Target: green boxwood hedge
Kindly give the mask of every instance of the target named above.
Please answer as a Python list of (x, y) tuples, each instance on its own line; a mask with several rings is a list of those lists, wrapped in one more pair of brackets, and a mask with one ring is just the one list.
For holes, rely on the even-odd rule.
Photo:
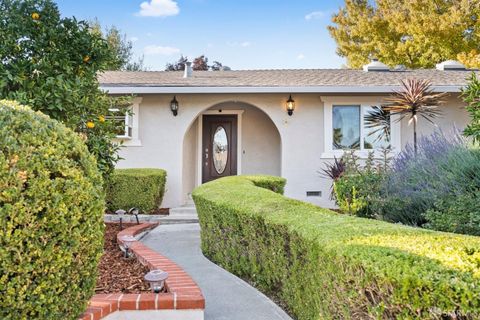
[(426, 230), (362, 218), (343, 215), (283, 196), (261, 187), (282, 191), (285, 180), (272, 177), (247, 177), (241, 176), (224, 178), (202, 185), (193, 192), (193, 198), (197, 207), (202, 231), (202, 250), (208, 258), (241, 277), (246, 278), (263, 291), (275, 295), (284, 302), (294, 316), (300, 319), (480, 319), (480, 238)]
[(97, 264), (103, 251), (103, 222), (104, 200), (103, 183), (94, 159), (79, 136), (61, 124), (40, 113), (7, 101), (0, 101), (0, 319), (6, 320), (33, 319), (59, 319), (76, 320), (85, 309), (88, 301), (94, 292), (97, 273)]
[(149, 213), (160, 208), (162, 202), (165, 189), (166, 177), (166, 171), (161, 169), (155, 169), (144, 168), (140, 169), (116, 169), (113, 175), (108, 183), (106, 188), (107, 192), (107, 206), (108, 210), (113, 212), (119, 209), (127, 210), (133, 207), (139, 208), (143, 213)]

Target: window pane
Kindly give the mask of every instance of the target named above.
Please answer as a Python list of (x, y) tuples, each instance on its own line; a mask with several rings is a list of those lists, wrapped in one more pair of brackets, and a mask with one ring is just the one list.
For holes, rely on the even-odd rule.
[[(373, 149), (388, 148), (390, 147), (390, 143), (389, 139), (390, 135), (390, 118), (388, 114), (383, 120), (388, 123), (388, 128), (380, 125), (375, 127), (369, 127), (365, 124), (364, 133), (364, 149)], [(374, 111), (374, 107), (365, 107), (364, 110), (364, 117), (366, 117), (369, 113)]]
[(114, 108), (116, 109), (110, 109), (110, 115), (106, 117), (108, 121), (111, 121), (114, 126), (115, 134), (120, 137), (124, 137), (126, 136), (131, 137), (131, 127), (127, 122), (127, 118), (131, 118), (132, 117), (127, 117), (127, 111), (118, 109)]
[(333, 149), (360, 149), (360, 106), (333, 106)]

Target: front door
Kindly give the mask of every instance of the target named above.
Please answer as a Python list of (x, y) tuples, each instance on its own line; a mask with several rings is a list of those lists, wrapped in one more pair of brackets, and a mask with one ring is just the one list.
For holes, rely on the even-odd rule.
[(237, 174), (237, 115), (203, 115), (203, 138), (202, 161), (202, 183), (204, 183), (218, 178)]

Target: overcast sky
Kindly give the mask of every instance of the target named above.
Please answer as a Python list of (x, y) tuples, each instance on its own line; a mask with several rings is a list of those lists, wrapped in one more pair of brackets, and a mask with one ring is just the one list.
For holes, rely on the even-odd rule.
[(317, 0), (173, 0), (84, 0), (80, 1), (64, 0), (56, 0), (63, 15), (89, 20), (96, 18), (104, 25), (109, 26), (114, 25), (121, 29), (134, 44), (134, 51), (137, 56), (145, 55), (146, 66), (151, 70), (163, 70), (166, 63), (177, 60), (181, 53), (191, 58), (204, 54), (212, 61), (217, 60), (234, 69), (322, 68), (338, 68), (344, 64), (344, 60), (335, 54), (336, 47), (326, 28), (330, 21), (332, 13), (338, 10), (344, 1), (338, 0), (327, 1)]

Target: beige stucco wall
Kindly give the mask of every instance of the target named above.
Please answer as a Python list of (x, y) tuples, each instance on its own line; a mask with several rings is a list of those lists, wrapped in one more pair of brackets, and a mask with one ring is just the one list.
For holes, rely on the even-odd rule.
[(256, 107), (240, 102), (226, 102), (214, 106), (208, 110), (223, 110), (223, 114), (229, 110), (240, 110), (244, 112), (241, 115), (241, 134), (240, 136), (242, 140), (240, 154), (241, 152), (241, 174), (254, 174), (281, 175), (281, 142), (280, 135), (277, 128), (268, 115)]
[[(186, 202), (186, 195), (198, 182), (198, 134), (198, 117), (206, 110), (219, 107), (244, 110), (242, 117), (242, 159), (241, 164), (242, 173), (255, 174), (253, 173), (276, 174), (287, 179), (286, 196), (311, 202), (323, 206), (332, 206), (329, 197), (331, 182), (320, 177), (318, 172), (331, 158), (321, 158), (325, 151), (324, 108), (324, 100), (338, 98), (321, 96), (317, 94), (293, 94), (297, 106), (293, 116), (287, 116), (284, 105), (289, 94), (190, 94), (176, 95), (180, 105), (178, 117), (174, 117), (168, 107), (173, 95), (143, 95), (138, 114), (139, 124), (138, 130), (141, 146), (123, 148), (119, 154), (125, 159), (119, 162), (118, 167), (154, 167), (166, 169), (168, 173), (167, 190), (162, 207), (173, 207), (181, 205)], [(468, 116), (457, 97), (452, 96), (445, 108), (445, 116), (437, 122), (443, 129), (449, 129), (454, 123), (462, 129), (467, 122)], [(401, 145), (411, 140), (411, 129), (405, 122), (400, 126)], [(381, 103), (382, 96), (357, 98), (363, 101), (373, 101)], [(322, 197), (306, 197), (306, 191), (322, 191)], [(420, 133), (432, 132), (433, 128), (420, 122)]]
[[(458, 130), (463, 130), (469, 121), (469, 116), (464, 107), (465, 105), (461, 100), (457, 94), (452, 94), (447, 98), (445, 103), (440, 110), (442, 111), (442, 115), (435, 119), (435, 126), (419, 116), (417, 133), (419, 140), (422, 135), (428, 135), (436, 130), (440, 129), (448, 133), (452, 132), (452, 129), (456, 127)], [(413, 140), (413, 130), (412, 125), (408, 125), (408, 121), (405, 119), (402, 123), (402, 147)]]

